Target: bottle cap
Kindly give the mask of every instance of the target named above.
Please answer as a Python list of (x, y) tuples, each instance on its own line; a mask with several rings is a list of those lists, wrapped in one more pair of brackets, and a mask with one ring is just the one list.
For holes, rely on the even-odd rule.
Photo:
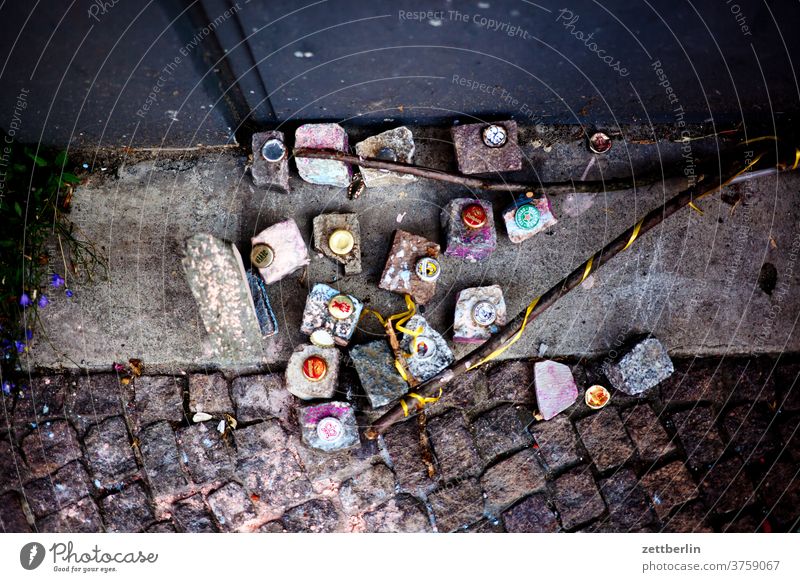
[(353, 249), (355, 241), (351, 232), (343, 229), (337, 229), (332, 232), (328, 240), (328, 245), (330, 249), (334, 254), (342, 256), (348, 254)]
[(495, 304), (487, 300), (482, 300), (475, 303), (472, 309), (472, 317), (475, 323), (480, 326), (487, 327), (495, 323), (497, 316), (497, 309)]
[(330, 332), (321, 328), (316, 330), (311, 333), (310, 338), (311, 343), (319, 347), (333, 347), (335, 344), (334, 339)]
[(594, 385), (587, 389), (585, 393), (585, 401), (588, 406), (593, 409), (599, 409), (604, 407), (610, 400), (611, 396), (608, 390), (604, 387), (600, 385)]
[(398, 158), (396, 152), (391, 147), (385, 146), (380, 148), (378, 152), (376, 153), (375, 158), (380, 160), (387, 161), (396, 162)]
[(281, 161), (286, 156), (287, 152), (286, 148), (283, 142), (276, 138), (271, 138), (264, 143), (261, 149), (261, 156), (267, 161), (273, 163)]
[(436, 350), (436, 347), (434, 341), (426, 336), (422, 335), (416, 337), (412, 343), (413, 355), (420, 359), (427, 359), (433, 356)]
[(423, 257), (417, 261), (415, 270), (417, 275), (422, 281), (429, 282), (434, 282), (440, 277), (441, 269), (439, 262), (437, 260), (430, 257)]
[(540, 215), (539, 211), (534, 204), (527, 203), (520, 206), (516, 209), (514, 217), (515, 223), (520, 229), (529, 230), (535, 228), (540, 219)]
[(327, 363), (325, 359), (318, 355), (312, 355), (303, 362), (302, 368), (302, 372), (305, 378), (311, 382), (317, 382), (322, 380), (327, 374)]
[(344, 427), (341, 421), (335, 417), (325, 417), (318, 422), (316, 429), (318, 438), (325, 442), (330, 443), (338, 441), (343, 435), (344, 431)]
[(504, 126), (492, 124), (483, 129), (482, 138), (485, 145), (492, 148), (502, 147), (507, 141), (507, 132)]
[(252, 248), (250, 258), (253, 265), (258, 268), (264, 268), (269, 266), (274, 260), (274, 254), (273, 250), (269, 245), (262, 243), (257, 243)]
[(353, 302), (349, 296), (343, 294), (339, 294), (334, 296), (329, 300), (328, 307), (329, 312), (334, 319), (343, 320), (349, 318), (355, 311), (355, 307)]
[(613, 143), (610, 137), (606, 134), (602, 132), (596, 132), (588, 138), (589, 149), (596, 154), (603, 154), (608, 152), (612, 147)]
[(476, 203), (472, 203), (464, 207), (461, 214), (462, 222), (469, 228), (475, 229), (482, 228), (487, 223), (487, 213), (484, 207), (480, 204)]

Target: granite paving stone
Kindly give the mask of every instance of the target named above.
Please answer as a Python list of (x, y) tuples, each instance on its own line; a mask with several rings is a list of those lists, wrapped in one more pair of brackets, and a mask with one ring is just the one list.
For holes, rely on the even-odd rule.
[(697, 487), (685, 465), (679, 461), (675, 461), (661, 468), (647, 473), (640, 481), (643, 487), (648, 494), (652, 504), (659, 518), (665, 519), (674, 508), (698, 497)]
[(532, 444), (533, 438), (525, 427), (534, 419), (528, 410), (512, 405), (502, 405), (482, 415), (473, 422), (476, 445), (481, 456), (486, 461), (490, 461), (498, 456)]
[(696, 406), (691, 409), (673, 414), (672, 419), (680, 441), (688, 458), (688, 466), (694, 470), (710, 465), (718, 459), (724, 450), (724, 445), (715, 424), (715, 416), (713, 410), (706, 406)]
[(664, 533), (677, 533), (681, 532), (696, 533), (710, 533), (714, 531), (708, 522), (708, 511), (700, 501), (692, 501), (681, 507), (672, 515), (668, 517), (662, 517), (663, 526), (658, 530)]
[(182, 530), (189, 533), (210, 533), (218, 531), (218, 530), (212, 518), (210, 511), (201, 494), (196, 494), (192, 496), (175, 502), (172, 509), (172, 514), (175, 520)]
[(422, 533), (431, 531), (430, 521), (426, 512), (418, 500), (408, 494), (402, 494), (390, 499), (374, 510), (363, 515), (366, 526), (366, 531), (378, 533)]
[(0, 493), (8, 489), (18, 487), (22, 478), (24, 478), (27, 472), (27, 467), (22, 457), (14, 446), (7, 441), (0, 441)]
[(11, 491), (0, 495), (0, 530), (4, 533), (28, 533), (32, 531), (30, 525), (27, 521), (22, 505), (22, 497), (16, 492)]
[(89, 429), (84, 441), (86, 452), (86, 458), (92, 474), (93, 480), (97, 481), (101, 487), (108, 487), (120, 481), (137, 471), (138, 467), (127, 428), (124, 421), (121, 417), (112, 417)]
[(743, 401), (758, 401), (770, 403), (776, 400), (776, 377), (772, 363), (768, 360), (754, 357), (730, 361), (726, 358), (721, 367), (721, 374), (726, 393), (727, 402), (732, 403)]
[(155, 495), (167, 495), (182, 487), (186, 486), (188, 482), (180, 466), (179, 454), (174, 431), (167, 422), (160, 422), (143, 429), (140, 439), (140, 446), (145, 472)]
[(442, 479), (450, 480), (463, 475), (476, 472), (480, 467), (480, 460), (471, 435), (461, 413), (457, 411), (451, 411), (428, 421), (428, 428), (431, 443), (438, 462), (439, 472)]
[(619, 531), (632, 531), (651, 524), (655, 518), (644, 493), (639, 485), (639, 481), (631, 470), (623, 469), (599, 482), (601, 493), (609, 510), (608, 523), (613, 526)]
[(545, 494), (535, 494), (528, 497), (513, 507), (505, 511), (502, 517), (506, 531), (513, 533), (549, 533), (558, 531), (560, 527), (556, 515), (548, 505)]
[(232, 392), (235, 409), (235, 415), (238, 421), (247, 422), (275, 417), (288, 422), (294, 408), (294, 398), (284, 388), (283, 377), (280, 373), (237, 377), (232, 382)]
[(14, 408), (13, 419), (14, 426), (20, 427), (26, 424), (39, 424), (48, 420), (64, 418), (64, 408), (66, 392), (66, 376), (40, 376), (32, 379), (27, 389), (22, 393), (24, 397), (18, 398)]
[(233, 413), (233, 408), (228, 389), (228, 382), (221, 373), (214, 374), (193, 374), (189, 376), (189, 408), (191, 413), (204, 412), (220, 418), (224, 413)]
[(572, 469), (554, 481), (554, 502), (564, 529), (571, 530), (601, 516), (606, 509), (605, 505), (589, 469), (585, 466), (580, 466)]
[(32, 476), (37, 477), (43, 476), (72, 461), (81, 458), (82, 452), (74, 429), (65, 421), (55, 421), (39, 426), (24, 438), (22, 442), (22, 451), (26, 458)]
[(487, 469), (481, 478), (480, 482), (486, 498), (486, 514), (496, 516), (504, 509), (524, 496), (545, 489), (545, 473), (539, 464), (535, 454), (532, 449), (525, 449)]
[(482, 492), (477, 480), (470, 478), (455, 482), (439, 489), (428, 496), (428, 500), (435, 516), (438, 532), (450, 532), (467, 526), (479, 520), (484, 514), (483, 510), (484, 502)]
[(383, 436), (386, 449), (391, 461), (398, 483), (403, 490), (413, 493), (430, 488), (434, 484), (428, 475), (427, 468), (421, 457), (419, 428), (415, 422), (404, 422), (391, 427)]
[(488, 396), (490, 400), (506, 401), (523, 404), (535, 403), (534, 392), (534, 376), (532, 363), (522, 360), (512, 360), (506, 362), (502, 362), (491, 368), (488, 374)]
[(37, 521), (37, 528), (39, 532), (46, 533), (98, 533), (104, 531), (102, 519), (95, 503), (90, 497), (85, 497), (76, 503), (63, 508), (57, 512)]
[(800, 469), (795, 465), (784, 462), (778, 462), (773, 464), (758, 487), (758, 492), (762, 498), (765, 508), (768, 513), (767, 517), (774, 531), (788, 532), (795, 531), (800, 523)]
[(250, 498), (244, 489), (237, 483), (230, 482), (208, 495), (208, 503), (223, 531), (239, 531), (249, 521), (256, 517), (256, 511)]
[(748, 462), (757, 461), (777, 451), (780, 446), (772, 427), (774, 416), (766, 406), (758, 405), (742, 404), (728, 411), (723, 418), (723, 427), (730, 438), (730, 443), (734, 450), (738, 453)]
[(387, 500), (395, 494), (395, 480), (392, 472), (383, 462), (371, 466), (366, 470), (355, 475), (343, 483), (339, 490), (339, 498), (346, 513), (353, 514), (365, 511)]
[(288, 436), (278, 420), (273, 419), (235, 430), (235, 438), (237, 449), (237, 455), (240, 460), (246, 460), (256, 456), (284, 449), (288, 442)]
[(576, 427), (583, 443), (599, 472), (604, 472), (619, 466), (627, 461), (634, 452), (634, 448), (616, 409), (612, 407), (606, 407), (598, 412), (577, 422)]
[(578, 463), (581, 459), (577, 449), (578, 440), (577, 435), (569, 419), (564, 416), (558, 416), (548, 421), (538, 422), (530, 426), (530, 431), (533, 436), (540, 455), (549, 471), (557, 471)]
[(427, 406), (426, 411), (429, 416), (434, 416), (443, 412), (449, 408), (453, 408), (465, 410), (479, 405), (487, 400), (488, 382), (485, 372), (479, 368), (459, 377), (444, 386), (443, 394), (437, 402)]
[(635, 345), (616, 362), (609, 362), (604, 365), (604, 372), (614, 388), (632, 396), (641, 396), (656, 386), (671, 375), (674, 371), (674, 367), (666, 349), (660, 341), (655, 338), (650, 337), (639, 342)]
[(132, 418), (134, 426), (140, 429), (155, 422), (163, 420), (175, 422), (181, 422), (184, 416), (183, 411), (183, 388), (181, 379), (169, 376), (138, 377), (134, 383), (133, 413)]
[(239, 461), (237, 465), (237, 473), (250, 494), (253, 501), (257, 501), (274, 508), (282, 508), (299, 503), (308, 498), (313, 494), (311, 483), (295, 456), (287, 449), (266, 452)]
[(707, 508), (716, 513), (726, 513), (743, 508), (754, 501), (754, 493), (753, 486), (745, 470), (742, 459), (734, 456), (727, 459), (716, 462), (705, 475), (699, 479), (701, 498)]
[(194, 483), (201, 484), (216, 480), (229, 478), (232, 474), (234, 469), (232, 448), (217, 430), (215, 421), (202, 422), (178, 429), (176, 436), (184, 467), (191, 477)]
[(621, 415), (623, 423), (637, 450), (639, 458), (646, 463), (652, 463), (665, 456), (675, 453), (677, 449), (676, 445), (670, 438), (665, 429), (650, 406), (646, 404), (641, 404), (622, 411)]
[(342, 526), (343, 521), (332, 502), (328, 500), (318, 499), (296, 506), (285, 513), (282, 520), (287, 531), (291, 532), (328, 533), (338, 531)]
[(126, 487), (120, 492), (110, 495), (100, 500), (100, 505), (104, 519), (106, 531), (119, 533), (143, 531), (155, 519), (147, 496), (142, 486), (137, 482)]
[(675, 373), (663, 381), (659, 387), (663, 400), (672, 403), (687, 402), (708, 401), (720, 404), (726, 402), (728, 395), (723, 380), (723, 370), (725, 363), (720, 364), (719, 360), (693, 359), (687, 359), (675, 362)]
[(35, 516), (39, 517), (49, 514), (90, 494), (90, 481), (89, 476), (79, 461), (73, 461), (50, 475), (28, 483), (23, 488), (28, 505)]
[(82, 437), (90, 427), (109, 417), (122, 415), (122, 396), (119, 377), (115, 374), (92, 374), (68, 378), (66, 386), (67, 391), (65, 406), (67, 417), (78, 431), (78, 435)]

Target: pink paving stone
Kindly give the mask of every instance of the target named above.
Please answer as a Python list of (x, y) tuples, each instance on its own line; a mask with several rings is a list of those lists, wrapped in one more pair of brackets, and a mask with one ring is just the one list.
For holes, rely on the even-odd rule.
[[(300, 177), (307, 182), (315, 184), (347, 187), (351, 180), (352, 173), (349, 165), (338, 161), (297, 157), (295, 160)], [(332, 123), (322, 123), (320, 124), (306, 124), (299, 127), (295, 134), (295, 148), (334, 149), (344, 152), (348, 152), (348, 135), (340, 125)]]
[(537, 362), (534, 367), (534, 373), (536, 394), (539, 410), (545, 420), (549, 420), (573, 404), (578, 396), (578, 390), (569, 366), (548, 360), (541, 362)]
[(272, 284), (282, 279), (297, 270), (309, 264), (310, 260), (305, 242), (295, 221), (290, 218), (267, 228), (251, 239), (251, 244), (255, 245), (259, 243), (267, 244), (273, 250), (274, 256), (273, 262), (269, 266), (259, 269), (260, 273), (266, 284)]

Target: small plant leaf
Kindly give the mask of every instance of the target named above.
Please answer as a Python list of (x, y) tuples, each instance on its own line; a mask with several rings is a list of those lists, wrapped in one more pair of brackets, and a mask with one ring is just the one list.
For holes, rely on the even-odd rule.
[(67, 153), (66, 151), (62, 151), (56, 156), (55, 161), (55, 165), (59, 167), (63, 167), (66, 165), (67, 159)]

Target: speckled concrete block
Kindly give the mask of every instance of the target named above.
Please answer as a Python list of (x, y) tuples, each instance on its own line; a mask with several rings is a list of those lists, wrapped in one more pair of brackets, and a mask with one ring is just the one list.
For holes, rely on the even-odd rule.
[(398, 399), (408, 391), (408, 385), (399, 374), (394, 364), (395, 356), (386, 340), (376, 340), (367, 344), (356, 346), (350, 350), (350, 355), (359, 377), (361, 384), (365, 391), (372, 407), (377, 408), (384, 406)]
[[(363, 307), (363, 303), (354, 297), (343, 293), (325, 284), (315, 284), (308, 296), (302, 318), (301, 332), (309, 335), (318, 330), (325, 330), (333, 337), (333, 341), (338, 345), (343, 346), (347, 345), (357, 326)], [(345, 319), (337, 319), (330, 313), (329, 304), (331, 299), (338, 295), (345, 295), (352, 303), (353, 308), (350, 316)]]
[[(458, 294), (455, 311), (454, 322), (454, 332), (453, 341), (460, 343), (483, 343), (501, 328), (507, 322), (507, 312), (502, 290), (497, 284), (492, 286), (478, 287), (464, 289)], [(495, 322), (489, 325), (479, 325), (473, 316), (473, 310), (480, 301), (487, 301), (494, 305), (496, 312)]]
[[(287, 390), (296, 397), (305, 400), (331, 398), (334, 394), (337, 386), (339, 362), (339, 351), (334, 348), (323, 348), (312, 345), (303, 345), (295, 349), (288, 362), (285, 375), (285, 381)], [(327, 371), (324, 377), (318, 381), (310, 381), (304, 376), (302, 368), (305, 360), (311, 356), (320, 356), (326, 361)]]
[[(362, 272), (361, 259), (361, 248), (360, 229), (357, 214), (324, 214), (313, 218), (313, 244), (315, 249), (327, 257), (344, 265), (345, 275), (358, 274)], [(352, 234), (354, 241), (353, 247), (346, 255), (338, 255), (329, 248), (329, 239), (332, 233), (337, 230), (346, 230)]]
[(549, 420), (572, 405), (578, 397), (578, 390), (569, 366), (553, 361), (547, 360), (534, 364), (534, 376), (536, 395), (539, 411), (545, 420)]
[[(447, 243), (444, 255), (458, 258), (475, 262), (488, 258), (497, 247), (497, 239), (492, 206), (490, 202), (468, 198), (457, 198), (450, 201), (441, 212), (440, 216)], [(480, 204), (486, 213), (486, 224), (478, 228), (469, 228), (462, 219), (462, 212), (464, 208), (473, 204)]]
[(270, 337), (277, 334), (278, 330), (276, 318), (270, 304), (265, 283), (255, 271), (252, 269), (247, 272), (250, 291), (252, 296), (259, 325), (263, 336)]
[(277, 139), (285, 143), (284, 134), (279, 131), (267, 131), (269, 132), (255, 133), (252, 137), (252, 154), (253, 158), (252, 163), (251, 170), (255, 186), (262, 188), (270, 188), (275, 187), (287, 192), (289, 191), (289, 170), (288, 155), (284, 156), (280, 161), (274, 162), (267, 161), (263, 156), (261, 152), (263, 146), (268, 140)]
[[(546, 196), (542, 195), (529, 197), (527, 194), (518, 197), (514, 204), (508, 208), (503, 213), (503, 217), (507, 230), (510, 241), (516, 244), (521, 243), (538, 233), (555, 224), (557, 221), (552, 212), (550, 203)], [(536, 209), (539, 215), (538, 221), (533, 228), (526, 229), (519, 226), (515, 218), (518, 208), (531, 203)]]
[(320, 404), (307, 406), (300, 409), (299, 416), (303, 442), (310, 447), (326, 452), (338, 451), (353, 448), (361, 445), (354, 411), (350, 403), (334, 401)]
[[(403, 126), (379, 134), (368, 138), (356, 144), (356, 152), (358, 156), (374, 159), (383, 148), (390, 148), (397, 159), (393, 161), (412, 164), (415, 147), (412, 133), (408, 128)], [(409, 174), (359, 167), (366, 187), (378, 187), (407, 184), (416, 181), (416, 176)]]
[(638, 396), (649, 390), (670, 376), (674, 371), (674, 367), (666, 349), (658, 339), (650, 337), (635, 345), (632, 349), (615, 363), (606, 362), (603, 367), (604, 372), (614, 388), (632, 396)]
[[(411, 330), (422, 328), (421, 333), (416, 339), (417, 350), (413, 349), (415, 345), (414, 339), (410, 335), (404, 334), (400, 342), (403, 352), (412, 355), (406, 359), (408, 370), (417, 380), (424, 381), (434, 376), (454, 362), (455, 358), (443, 336), (433, 329), (423, 317), (416, 315), (407, 322), (404, 327)], [(423, 343), (428, 351), (423, 351), (420, 347)]]
[[(454, 126), (451, 130), (459, 171), (464, 174), (473, 174), (516, 171), (522, 169), (522, 159), (521, 152), (518, 146), (517, 125), (515, 121), (504, 121), (500, 122), (471, 124)], [(488, 147), (483, 141), (483, 130), (490, 125), (499, 125), (505, 128), (507, 133), (507, 142), (501, 147)]]
[(207, 331), (212, 352), (222, 362), (252, 362), (263, 359), (262, 336), (242, 259), (236, 247), (209, 234), (196, 234), (185, 241), (185, 256), (182, 260), (188, 283), (199, 308), (201, 318)]
[(439, 259), (440, 246), (422, 237), (397, 229), (384, 270), (381, 276), (379, 288), (401, 294), (409, 294), (418, 303), (425, 304), (431, 300), (435, 293), (436, 287), (436, 282), (425, 282), (416, 275), (416, 264), (419, 259), (427, 256)]
[(288, 219), (267, 228), (251, 239), (251, 246), (260, 243), (269, 245), (273, 251), (274, 255), (273, 262), (268, 266), (258, 270), (266, 284), (272, 284), (301, 268), (308, 265), (310, 261), (307, 248), (297, 225), (294, 220)]
[[(347, 187), (350, 183), (352, 176), (350, 165), (338, 161), (306, 158), (295, 158), (295, 160), (300, 177), (307, 182), (314, 184)], [(332, 123), (321, 123), (319, 124), (306, 124), (299, 127), (295, 134), (295, 148), (333, 149), (348, 153), (348, 135), (340, 125)]]

